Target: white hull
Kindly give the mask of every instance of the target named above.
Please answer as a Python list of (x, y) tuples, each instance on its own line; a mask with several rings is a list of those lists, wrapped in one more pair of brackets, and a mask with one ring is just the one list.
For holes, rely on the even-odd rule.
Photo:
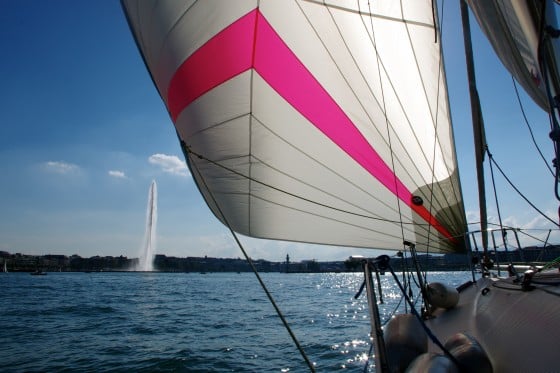
[[(535, 275), (534, 280), (548, 285), (532, 283), (533, 290), (523, 292), (521, 283), (514, 282), (515, 278), (497, 279), (482, 278), (461, 292), (459, 303), (454, 309), (437, 311), (434, 318), (427, 321), (427, 325), (443, 343), (456, 333), (463, 332), (475, 338), (485, 350), (492, 363), (494, 372), (549, 372), (558, 371), (560, 338), (560, 293), (560, 273), (555, 271)], [(442, 353), (436, 346), (430, 343), (429, 350), (433, 352)]]

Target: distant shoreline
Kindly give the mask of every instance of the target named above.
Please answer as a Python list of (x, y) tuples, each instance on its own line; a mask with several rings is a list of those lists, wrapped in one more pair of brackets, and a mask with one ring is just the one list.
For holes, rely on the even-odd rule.
[[(75, 255), (70, 256), (49, 254), (40, 256), (20, 254), (14, 254), (4, 251), (0, 251), (0, 268), (6, 267), (9, 272), (33, 272), (39, 270), (46, 272), (142, 272), (133, 270), (140, 263), (138, 258), (128, 258), (122, 255), (117, 257), (107, 256), (96, 256), (85, 258)], [(154, 272), (177, 273), (191, 273), (252, 272), (252, 268), (245, 259), (235, 258), (189, 257), (176, 257), (159, 254), (154, 257), (153, 265)], [(361, 272), (360, 264), (355, 261), (328, 261), (306, 260), (293, 262), (288, 259), (283, 262), (275, 262), (262, 259), (253, 259), (252, 262), (259, 272), (315, 273)], [(544, 263), (553, 261), (560, 256), (560, 246), (547, 246), (545, 250), (539, 247), (532, 247), (506, 252), (502, 251), (490, 252), (490, 259), (496, 264), (505, 264), (511, 262), (525, 264), (536, 262)], [(472, 259), (466, 254), (448, 254), (436, 255), (422, 254), (417, 256), (419, 265), (425, 271), (470, 271)], [(414, 264), (409, 256), (405, 259), (395, 257), (391, 259), (391, 267), (396, 271), (401, 271), (403, 266), (409, 268)]]
[[(97, 256), (85, 258), (75, 255), (69, 257), (64, 255), (50, 255), (37, 256), (0, 252), (0, 260), (6, 261), (8, 272), (31, 272), (39, 270), (46, 272), (142, 272), (133, 270), (138, 266), (139, 258), (130, 259), (124, 256), (114, 257), (109, 256), (103, 257)], [(252, 268), (246, 260), (242, 259), (202, 257), (169, 257), (160, 254), (155, 256), (153, 264), (155, 272), (178, 273), (189, 273), (252, 272)], [(261, 259), (251, 260), (259, 272), (310, 273), (362, 272), (359, 263), (351, 261), (327, 261), (307, 260), (295, 262), (275, 262)], [(466, 255), (449, 254), (445, 256), (420, 255), (419, 259), (424, 269), (444, 271), (470, 270)], [(400, 270), (403, 263), (400, 258), (396, 258), (391, 261), (394, 270)], [(406, 265), (408, 266), (412, 264), (408, 258)]]

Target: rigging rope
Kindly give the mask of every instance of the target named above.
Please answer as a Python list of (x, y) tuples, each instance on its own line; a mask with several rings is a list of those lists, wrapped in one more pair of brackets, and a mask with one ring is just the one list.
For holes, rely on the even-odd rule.
[(504, 178), (509, 184), (519, 195), (521, 197), (537, 212), (547, 220), (554, 224), (555, 226), (560, 227), (560, 224), (549, 217), (531, 202), (513, 183), (506, 175), (496, 161), (489, 151), (488, 152), (490, 162), (494, 164), (497, 168)]
[[(384, 328), (397, 312), (403, 300), (407, 296), (404, 294), (402, 294), (398, 302), (392, 311), (387, 315), (385, 320), (381, 323), (380, 327)], [(369, 357), (373, 355), (373, 351), (375, 344), (370, 342), (369, 352), (368, 350), (367, 356)], [(380, 300), (382, 296), (380, 281), (377, 270), (376, 270), (378, 285), (380, 296)], [(362, 292), (365, 285), (365, 279), (358, 293), (356, 294), (355, 299), (357, 299)], [(369, 361), (368, 357), (364, 366), (364, 372), (368, 372)], [(420, 292), (414, 302), (415, 306), (421, 296)], [(405, 302), (405, 313), (408, 313), (408, 304), (409, 303)], [(412, 295), (409, 296), (412, 298)]]
[(560, 257), (557, 258), (551, 261), (544, 265), (541, 271), (550, 268), (559, 263), (560, 263)]
[[(545, 245), (547, 244), (548, 240), (544, 240), (534, 235), (528, 233), (525, 231), (527, 230), (517, 229), (518, 232), (528, 237), (533, 241), (539, 242)], [(550, 235), (551, 231), (551, 229), (538, 229), (541, 231), (546, 231), (550, 232), (547, 234)], [(543, 247), (546, 248), (546, 247), (547, 246)]]
[(404, 293), (404, 289), (392, 267), (389, 260), (387, 258), (386, 262), (386, 266), (390, 271), (396, 283), (405, 297), (405, 299), (410, 306), (412, 314), (418, 319), (422, 327), (432, 342), (440, 348), (446, 356), (458, 366), (459, 365), (456, 359), (444, 346), (435, 335), (434, 335), (416, 309), (410, 298)]
[(549, 109), (549, 115), (551, 128), (550, 137), (552, 139), (553, 143), (555, 158), (553, 162), (556, 169), (555, 176), (555, 182), (554, 189), (556, 198), (560, 200), (559, 186), (560, 180), (560, 168), (558, 162), (560, 162), (560, 127), (555, 112), (555, 108), (558, 109), (557, 98), (552, 96), (550, 79), (548, 73), (548, 67), (545, 55), (546, 52), (553, 53), (555, 51), (548, 51), (547, 44), (550, 38), (558, 37), (558, 35), (553, 35), (553, 31), (552, 27), (546, 24), (546, 2), (542, 2), (541, 21), (539, 32), (539, 40), (537, 52), (538, 56), (539, 64), (542, 70), (542, 74), (545, 85), (545, 89), (548, 101)]
[[(501, 216), (500, 207), (500, 205), (498, 199), (497, 191), (494, 174), (493, 162), (491, 161), (490, 163), (489, 161), (491, 174), (492, 184), (495, 200), (498, 217), (499, 226), (503, 233), (503, 224)], [(502, 234), (502, 241), (507, 252), (507, 245), (506, 241), (505, 236), (506, 235)], [(492, 161), (492, 154), (489, 150), (487, 145), (486, 147), (486, 153), (488, 154), (488, 158)], [(487, 259), (489, 258), (484, 258)]]
[[(295, 345), (309, 368), (311, 372), (315, 372), (315, 369), (291, 328), (283, 314), (261, 277), (256, 267), (231, 226), (224, 213), (223, 213), (212, 192), (208, 187), (205, 180), (201, 176), (201, 181), (208, 192), (220, 214), (226, 226), (229, 230), (251, 268), (262, 288), (290, 336)], [(186, 156), (193, 154), (183, 141), (181, 141), (181, 146)], [(199, 175), (202, 175), (196, 165), (196, 162), (191, 161), (190, 163), (196, 170)]]
[[(408, 222), (386, 219), (370, 215), (361, 214), (335, 207), (303, 197), (259, 180), (228, 167), (216, 161), (214, 161), (201, 154), (194, 151), (181, 140), (181, 145), (186, 158), (189, 153), (200, 159), (208, 162), (231, 173), (251, 181), (298, 199), (307, 202), (336, 211), (355, 216), (394, 224), (399, 224), (401, 227), (409, 225), (420, 226), (429, 226), (429, 223)], [(455, 239), (464, 237), (461, 235), (456, 235), (451, 237)], [(441, 239), (441, 241), (449, 241), (449, 239)]]
[[(430, 206), (429, 211), (431, 215), (433, 212), (434, 192), (435, 178), (435, 169), (437, 146), (439, 139), (437, 135), (435, 137), (437, 141), (434, 141), (432, 154), (431, 167), (431, 187), (429, 188), (430, 194)], [(442, 0), (441, 10), (442, 16), (438, 18), (436, 11), (436, 2), (432, 0), (432, 13), (435, 38), (434, 43), (437, 44), (438, 40), (437, 38), (438, 34), (438, 25), (439, 27), (439, 33), (443, 34), (444, 19), (443, 14), (444, 6), (445, 2)], [(440, 53), (439, 63), (437, 84), (436, 103), (436, 113), (439, 113), (440, 101), (440, 85), (442, 78), (443, 66), (443, 59)], [(428, 228), (428, 240), (426, 243), (426, 254), (430, 253), (429, 252), (430, 241), (431, 235), (429, 234), (432, 228), (430, 225)], [(436, 116), (434, 122), (434, 132), (438, 134), (438, 120), (439, 116)], [(410, 31), (407, 24), (405, 24), (408, 36), (410, 41)], [(424, 272), (424, 280), (427, 281), (427, 272)], [(439, 25), (436, 23), (439, 18)], [(440, 45), (440, 52), (441, 54), (441, 43)]]
[(535, 139), (533, 131), (526, 114), (520, 97), (518, 89), (517, 84), (513, 76), (511, 76), (512, 81), (518, 102), (525, 123), (528, 129), (534, 145), (544, 162), (546, 166), (550, 172), (553, 177), (555, 176), (553, 171), (548, 163)]
[[(381, 71), (380, 57), (377, 48), (376, 37), (376, 33), (374, 32), (373, 19), (370, 17), (370, 24), (372, 36), (371, 36), (377, 62), (377, 72), (381, 91), (382, 109), (384, 114), (388, 145), (391, 158), (391, 170), (393, 174), (393, 179), (395, 190), (397, 190), (397, 178), (395, 170), (395, 164), (390, 127), (387, 115), (384, 86)], [(400, 219), (401, 237), (401, 241), (405, 239), (404, 227), (402, 217), (401, 202), (397, 193), (396, 198), (398, 211), (398, 215)], [(372, 15), (371, 4), (368, 0), (368, 10)], [(428, 237), (430, 228), (428, 227)]]

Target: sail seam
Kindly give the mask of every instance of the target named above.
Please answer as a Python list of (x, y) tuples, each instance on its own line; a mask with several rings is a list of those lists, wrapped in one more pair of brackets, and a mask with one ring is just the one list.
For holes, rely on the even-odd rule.
[[(390, 126), (390, 122), (387, 113), (385, 95), (382, 78), (381, 71), (381, 67), (382, 63), (377, 48), (377, 44), (375, 38), (375, 34), (373, 22), (372, 18), (370, 17), (371, 36), (371, 40), (373, 48), (377, 62), (377, 70), (379, 82), (381, 90), (381, 94), (382, 104), (385, 122), (385, 128), (387, 132), (387, 140), (389, 147), (391, 158), (391, 163), (393, 174), (393, 182), (396, 188), (397, 182), (397, 177), (395, 171), (395, 163), (394, 154), (392, 146)], [(397, 206), (399, 214), (400, 221), (401, 235), (401, 239), (404, 243), (405, 239), (404, 228), (402, 218), (400, 197), (397, 193), (396, 198)], [(369, 2), (367, 6), (371, 6)], [(428, 229), (428, 235), (429, 233), (429, 227)], [(371, 7), (370, 10), (371, 13)]]
[[(408, 226), (412, 225), (416, 227), (421, 227), (427, 230), (425, 227), (429, 223), (421, 224), (412, 221), (410, 222), (406, 222), (391, 220), (383, 218), (379, 218), (371, 215), (358, 214), (358, 213), (338, 208), (297, 195), (269, 184), (263, 181), (253, 178), (252, 181), (260, 185), (265, 186), (271, 189), (315, 205), (324, 207), (330, 210), (348, 214), (358, 217), (390, 223), (397, 224), (403, 224), (404, 226)], [(224, 159), (220, 162), (209, 159), (200, 154), (196, 153), (189, 148), (189, 152), (193, 154), (198, 158), (202, 159), (216, 166), (243, 178), (248, 178), (248, 176), (234, 169), (228, 167), (222, 163)], [(292, 210), (303, 212), (304, 211), (282, 204), (254, 195), (255, 198), (272, 203), (279, 206), (283, 206)], [(440, 244), (444, 244), (445, 241), (449, 244), (453, 243), (453, 240), (460, 237), (454, 236), (442, 241), (440, 239)], [(213, 193), (216, 195), (236, 194), (241, 195), (245, 193), (221, 192), (214, 191)], [(427, 237), (422, 231), (414, 230), (418, 237), (425, 238)], [(308, 213), (311, 215), (320, 216), (333, 221), (338, 221), (338, 220), (319, 214)], [(440, 247), (440, 251), (445, 252), (451, 252), (452, 250), (444, 247)], [(262, 160), (258, 159), (261, 164), (266, 165), (273, 169)], [(345, 224), (359, 227), (360, 226), (345, 222)], [(367, 229), (371, 232), (376, 230)], [(386, 234), (385, 234), (385, 236), (391, 236)]]
[[(253, 179), (252, 175), (253, 169), (253, 152), (252, 148), (253, 138), (253, 106), (254, 92), (253, 87), (254, 73), (254, 69), (251, 68), (250, 73), (250, 81), (249, 87), (250, 91), (249, 96), (249, 125), (248, 129), (249, 133), (249, 154), (248, 159), (249, 171), (249, 192), (247, 195), (247, 206), (248, 210), (247, 215), (247, 224), (248, 234), (252, 236), (252, 198), (251, 198), (253, 186)], [(252, 45), (251, 62), (251, 66), (254, 67), (255, 63), (256, 50), (259, 24), (258, 10), (260, 5), (260, 0), (257, 5), (257, 10), (254, 15), (255, 15)]]
[(368, 12), (364, 12), (360, 10), (356, 10), (345, 7), (332, 4), (327, 4), (322, 0), (302, 0), (303, 2), (312, 3), (323, 6), (330, 9), (335, 9), (347, 12), (361, 15), (365, 15), (371, 18), (375, 18), (380, 19), (391, 21), (398, 23), (407, 23), (428, 28), (433, 28), (433, 25), (425, 22), (407, 20), (400, 18), (386, 16), (374, 13), (370, 11)]
[[(161, 56), (166, 48), (171, 35), (174, 31), (177, 26), (189, 12), (199, 1), (195, 1), (189, 6), (184, 11), (170, 27), (168, 32), (165, 37), (162, 41), (161, 45), (157, 53), (153, 54), (160, 56), (157, 60), (156, 66), (153, 71), (160, 71), (161, 65), (166, 59), (161, 57)], [(167, 92), (161, 92), (160, 90), (160, 95), (166, 94), (165, 101), (167, 101)], [(154, 2), (154, 10), (157, 5), (163, 2)], [(156, 87), (159, 89), (156, 83)]]
[[(389, 190), (394, 193), (424, 220), (433, 225), (442, 234), (448, 238), (453, 237), (428, 210), (411, 202), (411, 194), (403, 183), (397, 178), (397, 187), (388, 181), (396, 176), (337, 104), (290, 50), (257, 9), (241, 18), (218, 34), (194, 54), (180, 67), (170, 83), (168, 105), (174, 121), (184, 108), (201, 95), (249, 68), (254, 67), (268, 84), (291, 105)], [(254, 36), (254, 32), (249, 32), (251, 39), (247, 40), (247, 30), (254, 31), (255, 13), (259, 19), (257, 45), (253, 46), (250, 41)], [(226, 54), (231, 64), (225, 68), (220, 58), (215, 57)], [(278, 75), (279, 70), (289, 72), (288, 77), (291, 81)], [(252, 66), (253, 50), (259, 49)], [(302, 94), (305, 90), (314, 94)], [(235, 51), (231, 45), (237, 46)], [(201, 76), (206, 77), (203, 82)], [(208, 61), (211, 55), (212, 62)]]
[[(372, 215), (363, 214), (335, 207), (300, 196), (293, 194), (260, 181), (254, 178), (251, 174), (247, 175), (237, 172), (223, 164), (225, 162), (246, 157), (247, 156), (239, 156), (237, 157), (226, 157), (209, 161), (226, 170), (244, 178), (248, 179), (252, 182), (257, 183), (315, 205), (325, 207), (331, 210), (360, 217), (396, 224), (404, 224), (407, 226), (414, 225), (418, 228), (427, 230), (428, 223), (423, 224), (415, 223), (412, 221), (405, 222), (401, 220), (399, 221), (382, 218), (373, 212), (366, 209), (349, 201), (341, 200), (343, 202), (349, 205), (362, 210)], [(344, 180), (362, 192), (368, 195), (382, 205), (398, 213), (398, 211), (393, 208), (382, 200), (377, 198), (371, 193), (352, 182), (325, 164), (308, 154), (302, 149), (296, 147), (292, 144), (288, 142), (257, 118), (252, 116), (251, 121), (256, 120), (262, 127), (267, 129), (271, 134), (292, 148)], [(263, 160), (251, 155), (258, 163), (285, 176), (297, 181), (309, 187), (333, 197), (340, 199), (340, 197), (319, 188), (291, 175), (289, 175), (274, 167)], [(426, 238), (428, 236), (420, 231), (415, 231), (406, 227), (407, 232), (416, 233), (419, 237)], [(200, 134), (204, 131), (200, 131), (195, 134), (191, 134), (191, 139)], [(256, 198), (280, 205), (270, 200), (258, 197)], [(242, 195), (247, 193), (240, 193), (228, 192), (228, 194), (235, 194)], [(221, 122), (219, 124), (229, 123), (232, 119)], [(318, 215), (326, 218), (328, 217), (322, 215)], [(286, 204), (281, 206), (289, 207)], [(222, 194), (218, 192), (215, 194)]]
[[(251, 68), (253, 63), (254, 38), (255, 26), (255, 15), (257, 11), (253, 10), (213, 37), (202, 47), (195, 52), (179, 67), (170, 81), (167, 97), (167, 104), (172, 119), (175, 123), (182, 110), (199, 97), (228, 80)], [(228, 64), (215, 56), (228, 55)]]
[[(440, 207), (450, 205), (449, 201), (446, 197), (446, 193), (442, 191), (440, 186), (441, 195), (442, 195), (445, 203), (443, 205), (438, 198), (432, 199), (432, 203), (430, 206), (431, 210), (433, 207), (433, 203), (436, 201), (439, 207), (438, 210), (442, 210), (446, 217), (452, 221), (456, 221), (451, 217), (449, 217), (445, 209), (443, 209)], [(389, 82), (393, 92), (397, 98), (399, 96), (392, 85), (392, 81), (384, 67), (383, 61), (382, 61), (376, 48), (374, 40), (370, 39), (375, 50), (379, 65), (383, 66), (383, 70)], [(393, 165), (392, 170), (395, 170), (395, 162), (399, 164), (407, 175), (412, 179), (413, 178), (410, 172), (406, 170), (402, 161), (398, 158), (395, 160), (393, 156), (393, 151), (391, 150), (391, 157)], [(392, 148), (391, 143), (391, 133), (396, 133), (392, 125), (390, 120), (385, 116), (388, 126), (391, 127), (391, 131), (388, 130), (387, 136), (390, 140), (385, 141), (389, 148), (390, 149)], [(410, 161), (413, 166), (418, 162), (414, 162), (408, 150), (397, 136), (396, 140), (400, 145)], [(354, 62), (357, 70), (365, 81), (365, 78), (363, 74), (362, 70), (358, 65), (352, 53), (348, 49), (348, 51)], [(334, 16), (332, 14), (329, 8), (329, 12), (334, 23), (336, 28), (339, 30), (339, 34), (344, 44), (346, 45), (343, 35), (338, 27), (337, 23)], [(380, 107), (383, 107), (383, 112), (386, 113), (385, 104), (378, 101), (377, 97), (372, 93), (373, 98)], [(403, 113), (407, 119), (407, 123), (408, 123), (413, 133), (415, 132), (410, 120), (407, 115), (403, 107)], [(415, 166), (418, 173), (422, 178), (425, 184), (425, 185), (429, 185), (428, 181), (422, 175), (420, 171), (417, 166)], [(402, 20), (402, 22), (408, 30), (408, 24), (417, 24), (417, 22), (409, 22), (406, 20)], [(363, 104), (361, 99), (356, 95), (355, 96), (356, 99), (364, 109), (365, 112), (368, 113)], [(359, 15), (360, 14), (370, 15), (373, 14), (370, 8), (368, 12), (360, 11)], [(422, 152), (423, 157), (429, 165), (428, 156)], [(322, 41), (320, 33), (316, 33), (318, 38)], [(419, 140), (417, 139), (415, 134), (416, 141), (420, 148), (421, 149)], [(376, 131), (383, 137), (383, 136), (375, 126), (374, 129)], [(381, 80), (381, 74), (378, 68), (380, 82)], [(402, 108), (403, 106), (399, 98), (398, 101)], [(420, 188), (421, 186), (417, 184), (417, 187), (422, 194)], [(397, 197), (398, 201), (402, 200), (398, 195)], [(431, 28), (434, 28), (433, 24), (428, 26)], [(431, 183), (433, 184), (433, 171)], [(371, 26), (373, 34), (373, 22)], [(324, 43), (322, 44), (325, 45), (325, 49), (328, 49)], [(330, 7), (333, 8), (338, 9), (338, 7)], [(372, 20), (373, 16), (368, 18)], [(333, 63), (337, 64), (333, 59)], [(371, 93), (373, 91), (369, 88)], [(383, 17), (376, 17), (379, 18), (385, 18)], [(348, 86), (351, 85), (347, 82)], [(366, 83), (369, 87), (371, 86)], [(411, 205), (407, 203), (409, 206)], [(398, 184), (398, 177), (397, 182)]]

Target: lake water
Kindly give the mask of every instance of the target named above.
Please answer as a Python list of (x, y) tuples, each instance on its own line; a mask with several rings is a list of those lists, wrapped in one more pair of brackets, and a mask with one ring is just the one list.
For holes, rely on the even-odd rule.
[[(81, 372), (85, 371), (190, 372), (307, 372), (308, 368), (253, 274), (249, 273), (101, 273), (50, 273), (45, 276), (31, 276), (26, 273), (0, 274), (0, 372)], [(263, 273), (262, 277), (308, 356), (319, 371), (374, 371), (373, 360), (366, 368), (370, 327), (365, 294), (357, 300), (353, 298), (361, 285), (363, 273), (297, 274)], [(386, 319), (400, 302), (400, 295), (390, 276), (382, 276), (384, 302), (381, 316)], [(429, 281), (442, 281), (456, 286), (471, 278), (468, 272), (433, 272), (428, 274)]]

